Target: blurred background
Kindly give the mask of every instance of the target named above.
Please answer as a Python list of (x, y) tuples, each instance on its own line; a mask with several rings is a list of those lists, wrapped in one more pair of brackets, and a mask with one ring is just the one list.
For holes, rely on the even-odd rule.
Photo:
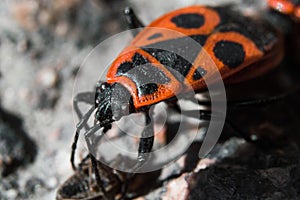
[[(72, 105), (73, 90), (74, 82), (81, 64), (93, 48), (106, 38), (127, 29), (122, 11), (125, 6), (132, 6), (145, 25), (159, 16), (173, 9), (193, 4), (209, 4), (217, 5), (232, 2), (240, 2), (236, 0), (227, 1), (183, 0), (154, 1), (140, 0), (54, 0), (50, 1), (42, 0), (1, 0), (0, 5), (0, 199), (55, 199), (57, 188), (69, 177), (73, 174), (69, 160), (75, 127)], [(242, 156), (247, 162), (236, 164), (239, 157), (235, 155), (230, 163), (238, 167), (241, 171), (230, 168), (219, 166), (203, 173), (214, 174), (209, 181), (205, 174), (196, 175), (193, 184), (203, 188), (202, 194), (200, 190), (194, 191), (191, 198), (196, 199), (203, 197), (221, 197), (217, 195), (235, 195), (239, 188), (245, 189), (247, 185), (256, 187), (257, 181), (263, 176), (263, 189), (257, 196), (244, 196), (248, 197), (280, 197), (289, 197), (293, 198), (300, 194), (300, 173), (298, 169), (292, 176), (299, 179), (291, 179), (290, 173), (298, 163), (300, 153), (297, 144), (288, 154), (294, 158), (285, 158), (285, 151), (280, 148), (282, 159), (274, 164), (272, 159), (278, 158), (278, 151), (260, 154), (256, 147), (247, 145), (242, 148)], [(241, 145), (245, 145), (245, 141), (236, 138), (219, 145), (207, 160), (202, 161), (198, 167), (202, 168), (226, 157), (230, 157)], [(261, 130), (266, 130), (281, 134), (281, 129), (266, 123), (260, 126)], [(257, 155), (265, 168), (257, 167), (256, 161), (248, 161)], [(179, 191), (188, 190), (187, 184), (180, 185), (183, 179), (179, 179)], [(244, 188), (240, 185), (242, 179), (247, 182)], [(245, 192), (254, 195), (256, 188)], [(289, 109), (280, 107), (280, 113), (285, 112)], [(230, 177), (235, 171), (240, 173), (235, 177)], [(291, 191), (285, 192), (285, 187), (292, 187)], [(211, 183), (214, 187), (210, 188), (205, 183)], [(173, 195), (171, 191), (166, 198)], [(224, 174), (226, 170), (231, 173)]]

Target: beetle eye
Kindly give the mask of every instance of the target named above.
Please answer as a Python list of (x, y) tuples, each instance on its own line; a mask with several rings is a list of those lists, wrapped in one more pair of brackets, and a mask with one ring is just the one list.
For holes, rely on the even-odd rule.
[(102, 83), (100, 86), (100, 91), (103, 92), (107, 87), (107, 83)]
[(109, 84), (105, 82), (103, 83), (98, 83), (96, 89), (97, 92), (101, 93), (108, 88)]

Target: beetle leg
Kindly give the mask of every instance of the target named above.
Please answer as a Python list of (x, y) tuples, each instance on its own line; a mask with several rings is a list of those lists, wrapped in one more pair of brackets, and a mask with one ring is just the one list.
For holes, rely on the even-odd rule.
[(106, 196), (106, 192), (104, 186), (102, 185), (100, 175), (98, 170), (98, 166), (96, 158), (91, 154), (93, 153), (89, 153), (89, 156), (91, 160), (93, 172), (95, 175), (96, 180), (98, 187), (99, 185), (100, 191), (103, 195), (103, 198), (106, 200), (107, 200)]
[(150, 117), (149, 113), (146, 113), (146, 126), (143, 131), (142, 133), (142, 137), (140, 140), (138, 151), (138, 162), (140, 167), (147, 161), (148, 155), (148, 154), (151, 150), (153, 146), (154, 138), (154, 129), (153, 124)]
[[(178, 114), (179, 113), (187, 117), (191, 117), (195, 119), (198, 119), (207, 121), (211, 120), (212, 114), (210, 110), (191, 110), (185, 111), (179, 110)], [(249, 136), (249, 135), (245, 133), (236, 126), (226, 117), (225, 120), (225, 124), (229, 126), (235, 133), (243, 138), (248, 142), (254, 142)], [(214, 119), (218, 120), (218, 114), (216, 113), (215, 112)], [(178, 109), (175, 109), (175, 111), (178, 111)], [(200, 112), (200, 116), (199, 114)]]
[(83, 115), (78, 106), (78, 104), (82, 102), (94, 106), (95, 102), (95, 93), (93, 92), (81, 92), (83, 93), (79, 93), (74, 97), (73, 101), (73, 105), (75, 112), (80, 120), (80, 121), (77, 126), (72, 146), (71, 158), (70, 159), (73, 170), (77, 169), (76, 168), (74, 160), (75, 160), (75, 153), (77, 146), (77, 144), (79, 137), (80, 130), (84, 127), (86, 131), (92, 129), (88, 126), (87, 121), (91, 115), (94, 110), (94, 107), (92, 107), (83, 117)]
[[(284, 100), (287, 98), (291, 97), (291, 96), (296, 94), (299, 93), (300, 88), (296, 88), (287, 93), (281, 94), (276, 96), (266, 97), (267, 98), (253, 99), (235, 100), (229, 100), (227, 101), (227, 105), (228, 109), (237, 109), (242, 107), (259, 106), (265, 106), (279, 102)], [(211, 102), (208, 100), (198, 100), (198, 104), (200, 105), (207, 106), (211, 106)]]
[[(80, 110), (78, 106), (79, 103), (82, 102), (90, 105), (94, 105), (95, 103), (95, 93), (93, 92), (81, 92), (83, 93), (79, 93), (74, 97), (73, 102), (73, 106), (76, 113), (79, 119), (80, 119), (84, 116), (83, 115)], [(84, 128), (87, 130), (91, 128), (86, 124), (85, 123)]]
[(232, 101), (227, 101), (228, 109), (233, 109), (242, 107), (259, 106), (266, 106), (271, 104), (276, 103), (283, 100), (292, 94), (283, 94), (281, 95), (275, 96), (259, 99), (248, 100)]
[[(108, 125), (103, 127), (103, 131), (102, 129), (103, 134), (104, 134), (112, 128), (112, 125), (110, 124)], [(94, 139), (94, 143), (97, 144), (98, 144), (102, 137), (102, 135), (98, 136), (98, 137)]]
[[(212, 114), (210, 110), (189, 110), (187, 111), (181, 111), (181, 114), (188, 117), (199, 119), (199, 120), (203, 120), (207, 121), (211, 120)], [(217, 116), (216, 117), (217, 119)]]
[(75, 170), (76, 169), (74, 161), (76, 148), (77, 148), (77, 143), (79, 138), (79, 134), (81, 130), (85, 125), (86, 127), (86, 124), (87, 122), (94, 110), (94, 105), (81, 119), (79, 123), (77, 124), (75, 133), (73, 142), (72, 147), (71, 157), (70, 159), (72, 167)]
[(145, 115), (146, 119), (146, 126), (143, 131), (142, 133), (142, 137), (140, 139), (138, 150), (138, 154), (137, 163), (133, 168), (132, 172), (136, 171), (137, 170), (142, 167), (149, 157), (149, 154), (147, 153), (151, 152), (152, 146), (153, 148), (154, 138), (154, 126), (151, 120), (151, 118), (149, 114), (149, 111), (147, 111)]
[[(141, 28), (145, 27), (141, 22), (131, 7), (127, 7), (124, 9), (124, 13), (129, 30), (130, 29), (134, 29)], [(136, 30), (133, 31), (133, 36), (137, 35), (138, 33), (138, 31)]]
[(90, 159), (89, 155), (86, 155), (81, 161), (81, 162), (78, 166), (79, 171), (82, 171), (83, 169), (83, 167), (87, 160)]
[[(102, 185), (100, 175), (98, 169), (98, 164), (96, 159), (94, 155), (95, 155), (95, 152), (92, 146), (90, 139), (91, 136), (94, 135), (95, 132), (102, 128), (100, 124), (97, 124), (94, 126), (89, 130), (85, 133), (85, 138), (87, 145), (89, 153), (89, 157), (91, 161), (92, 165), (92, 169), (95, 176), (96, 182), (99, 187), (101, 194), (102, 192), (104, 196), (103, 197), (104, 199), (108, 199), (106, 197), (106, 192), (104, 186)], [(103, 133), (99, 136), (101, 137), (103, 134)]]
[(167, 103), (168, 108), (170, 108), (178, 113), (181, 113), (181, 109), (179, 105), (178, 104), (178, 100), (170, 102)]

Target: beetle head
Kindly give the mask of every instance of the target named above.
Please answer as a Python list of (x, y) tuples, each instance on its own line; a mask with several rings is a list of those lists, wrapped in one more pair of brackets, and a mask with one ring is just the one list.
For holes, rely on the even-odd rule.
[(97, 121), (100, 121), (100, 123), (105, 122), (110, 122), (119, 120), (122, 117), (126, 115), (130, 114), (133, 108), (132, 104), (132, 100), (131, 96), (129, 92), (125, 87), (118, 83), (111, 84), (111, 85), (107, 83), (101, 83), (97, 85), (95, 97), (95, 103), (96, 113), (95, 117)]

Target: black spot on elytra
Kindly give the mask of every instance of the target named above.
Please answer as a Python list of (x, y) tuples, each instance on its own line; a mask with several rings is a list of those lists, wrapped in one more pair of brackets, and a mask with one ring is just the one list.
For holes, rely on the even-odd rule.
[(137, 67), (136, 66), (142, 65), (150, 62), (140, 54), (139, 53), (135, 53), (133, 57), (132, 56), (133, 66)]
[(153, 94), (153, 93), (158, 91), (158, 85), (154, 83), (149, 83), (147, 84), (146, 84), (139, 86), (138, 91), (140, 96), (144, 95)]
[(156, 33), (152, 35), (147, 38), (149, 40), (157, 39), (158, 38), (164, 36), (160, 33)]
[(217, 42), (213, 50), (216, 57), (217, 58), (226, 65), (231, 68), (233, 68), (237, 67), (243, 63), (244, 61), (245, 56), (245, 52), (243, 47), (241, 44), (234, 42), (230, 41), (226, 41), (222, 40), (222, 41)]
[(192, 66), (190, 62), (193, 62), (201, 50), (202, 46), (206, 43), (207, 36), (203, 35), (195, 35), (188, 37), (184, 37), (168, 40), (162, 42), (158, 42), (153, 44), (142, 47), (142, 49), (150, 54), (154, 57), (170, 71), (180, 82), (182, 82), (190, 70), (191, 66)]
[(203, 25), (205, 21), (204, 16), (196, 13), (187, 13), (189, 14), (184, 14), (178, 15), (172, 18), (171, 20), (177, 27), (189, 29), (194, 28), (199, 28)]
[(193, 76), (193, 80), (195, 80), (195, 81), (200, 79), (207, 74), (207, 72), (204, 68), (200, 67), (198, 67), (194, 73)]
[(145, 50), (147, 51), (153, 55), (157, 60), (167, 68), (168, 68), (171, 73), (181, 82), (182, 82), (188, 73), (192, 65), (191, 64), (191, 63), (186, 60), (182, 57), (174, 53), (168, 51), (157, 49), (149, 49)]
[(119, 76), (134, 68), (133, 63), (131, 62), (125, 62), (123, 63), (118, 67), (116, 75)]
[(216, 27), (215, 32), (236, 32), (241, 34), (253, 41), (256, 45), (261, 51), (265, 52), (269, 50), (270, 45), (273, 45), (278, 41), (277, 30), (278, 27), (275, 27), (265, 20), (257, 20), (243, 15), (241, 12), (234, 10), (229, 6), (222, 6), (218, 7), (211, 8), (218, 12), (221, 20), (220, 24)]
[(117, 70), (116, 76), (118, 76), (122, 75), (131, 70), (135, 67), (141, 65), (148, 63), (150, 62), (140, 54), (139, 53), (135, 53), (133, 57), (132, 58), (132, 62), (125, 62), (120, 65)]

